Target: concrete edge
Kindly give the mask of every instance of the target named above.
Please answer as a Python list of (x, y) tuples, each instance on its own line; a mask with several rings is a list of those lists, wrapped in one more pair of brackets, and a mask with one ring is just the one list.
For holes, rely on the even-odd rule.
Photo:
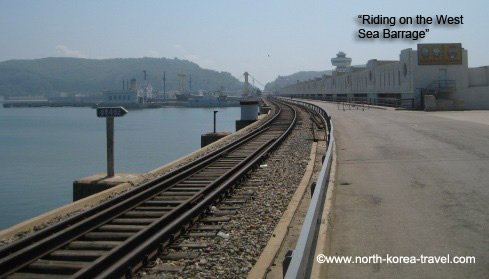
[(317, 142), (313, 142), (309, 161), (302, 179), (297, 189), (291, 199), (285, 211), (276, 226), (269, 241), (268, 241), (259, 258), (250, 271), (247, 276), (248, 279), (265, 278), (271, 267), (287, 235), (290, 224), (302, 200), (304, 195), (307, 191), (307, 188), (310, 183), (313, 173), (316, 159), (317, 149)]
[(133, 186), (131, 183), (123, 183), (111, 188), (90, 196), (52, 210), (40, 215), (17, 224), (1, 231), (0, 232), (0, 240), (6, 240), (20, 233), (32, 232), (37, 227), (45, 224), (57, 218), (61, 218), (71, 213), (89, 208), (93, 205), (100, 201), (127, 190)]
[(217, 141), (203, 148), (198, 149), (193, 152), (153, 170), (147, 172), (139, 175), (136, 179), (115, 186), (103, 191), (79, 200), (51, 210), (47, 212), (2, 230), (0, 230), (0, 241), (8, 240), (16, 235), (28, 233), (35, 231), (39, 227), (52, 222), (53, 224), (59, 222), (54, 219), (63, 219), (67, 215), (90, 208), (104, 200), (130, 189), (159, 176), (181, 164), (189, 162), (204, 155), (205, 153), (215, 149), (219, 145), (224, 143), (225, 141), (232, 140), (245, 134), (256, 128), (267, 120), (272, 115), (271, 110), (269, 113), (260, 117), (256, 122)]
[[(336, 189), (337, 160), (336, 149), (336, 141), (333, 146), (332, 163), (330, 173), (330, 178), (328, 184), (328, 189), (326, 195), (326, 199), (321, 218), (321, 222), (318, 234), (318, 238), (314, 255), (315, 258), (319, 254), (329, 255), (331, 246), (331, 233), (334, 226), (334, 208)], [(328, 264), (320, 264), (314, 259), (312, 268), (311, 273), (311, 278), (327, 278), (328, 274)]]

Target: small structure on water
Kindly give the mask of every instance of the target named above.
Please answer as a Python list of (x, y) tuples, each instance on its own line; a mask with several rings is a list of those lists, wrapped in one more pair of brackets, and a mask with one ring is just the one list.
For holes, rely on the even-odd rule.
[(236, 121), (236, 131), (237, 131), (247, 126), (256, 121), (258, 117), (259, 107), (259, 103), (257, 99), (245, 99), (240, 101), (241, 111), (241, 119)]

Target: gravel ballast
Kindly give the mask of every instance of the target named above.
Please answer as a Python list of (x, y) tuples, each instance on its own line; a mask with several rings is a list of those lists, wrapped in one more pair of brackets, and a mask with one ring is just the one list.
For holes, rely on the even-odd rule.
[[(207, 246), (198, 249), (184, 248), (174, 248), (166, 249), (166, 253), (171, 255), (177, 252), (188, 252), (191, 257), (175, 260), (161, 260), (166, 257), (159, 257), (150, 267), (139, 272), (138, 277), (149, 278), (245, 278), (269, 240), (275, 227), (286, 209), (302, 178), (310, 156), (313, 137), (311, 130), (311, 121), (307, 112), (299, 110), (298, 122), (294, 130), (280, 147), (266, 160), (262, 163), (260, 168), (250, 174), (248, 179), (239, 185), (233, 195), (227, 199), (232, 200), (236, 196), (240, 196), (252, 192), (252, 197), (246, 203), (241, 204), (235, 215), (230, 215), (231, 221), (219, 223), (223, 227), (215, 237), (191, 237), (185, 234), (176, 241), (176, 245), (187, 243), (201, 243)], [(193, 226), (200, 226), (199, 222)]]

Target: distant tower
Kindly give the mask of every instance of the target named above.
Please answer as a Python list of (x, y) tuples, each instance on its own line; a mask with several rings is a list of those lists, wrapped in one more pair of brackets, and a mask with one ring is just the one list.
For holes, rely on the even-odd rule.
[(144, 75), (144, 79), (146, 82), (147, 76), (147, 71), (145, 70), (143, 70)]
[(350, 67), (352, 59), (348, 57), (345, 56), (347, 55), (343, 52), (342, 51), (338, 52), (336, 57), (331, 59), (331, 61), (332, 65), (336, 67), (336, 71), (339, 72), (347, 72)]
[(248, 79), (249, 73), (247, 72), (244, 73), (245, 80), (243, 94), (244, 97), (247, 97), (249, 94), (249, 83)]
[(180, 77), (179, 89), (181, 94), (184, 94), (185, 92), (185, 85), (186, 75), (184, 74), (178, 74), (179, 79)]

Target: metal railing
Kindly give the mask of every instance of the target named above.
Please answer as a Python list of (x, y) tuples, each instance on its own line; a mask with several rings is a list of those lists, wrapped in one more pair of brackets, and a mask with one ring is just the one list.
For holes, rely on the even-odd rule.
[(415, 98), (379, 98), (357, 97), (335, 96), (336, 97), (328, 96), (302, 96), (296, 98), (301, 98), (313, 100), (317, 100), (340, 103), (346, 103), (361, 104), (372, 105), (385, 106), (399, 108), (411, 109), (415, 109)]
[(298, 100), (292, 99), (281, 98), (282, 100), (296, 104), (307, 108), (319, 114), (323, 122), (325, 123), (328, 130), (327, 137), (328, 146), (322, 166), (314, 188), (313, 193), (296, 246), (292, 253), (288, 267), (283, 276), (288, 279), (295, 278), (309, 278), (315, 257), (315, 251), (319, 228), (321, 223), (322, 213), (326, 197), (332, 161), (332, 150), (334, 143), (333, 125), (331, 119), (326, 110), (313, 104)]

